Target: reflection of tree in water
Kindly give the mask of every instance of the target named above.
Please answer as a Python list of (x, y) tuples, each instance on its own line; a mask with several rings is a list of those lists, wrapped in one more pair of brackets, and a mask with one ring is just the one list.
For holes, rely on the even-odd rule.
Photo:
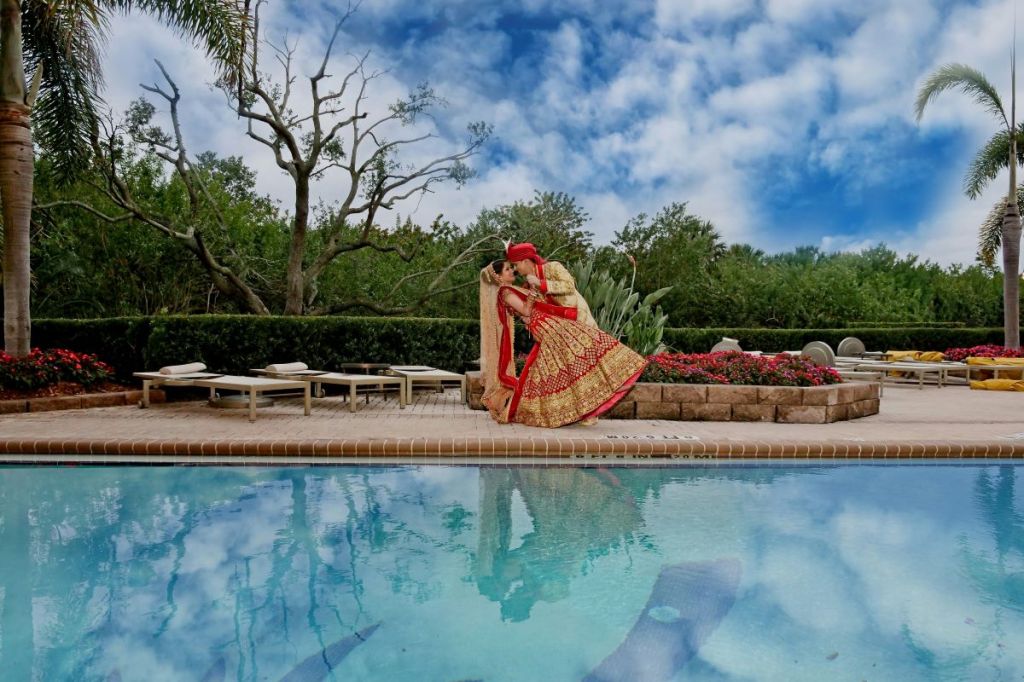
[[(480, 504), (479, 543), (474, 572), (479, 591), (490, 599), (501, 603), (502, 618), (515, 621), (527, 620), (534, 604), (539, 601), (554, 602), (568, 596), (570, 580), (585, 571), (589, 562), (623, 545), (640, 526), (642, 519), (635, 498), (610, 471), (582, 469), (484, 469), (480, 471), (481, 499)], [(522, 540), (522, 544), (512, 548), (512, 503), (514, 490), (519, 492), (534, 528)]]
[(979, 648), (980, 658), (1000, 659), (1008, 646), (1003, 621), (1005, 608), (1024, 614), (1024, 514), (1015, 507), (1015, 487), (1018, 466), (1004, 465), (998, 467), (998, 473), (993, 475), (992, 469), (987, 467), (980, 470), (974, 488), (975, 504), (981, 518), (988, 526), (995, 551), (974, 551), (966, 539), (961, 540), (961, 549), (964, 559), (964, 571), (984, 602), (994, 606), (994, 616), (985, 640)]
[(1015, 508), (1015, 480), (1018, 467), (1011, 465), (998, 466), (998, 474), (993, 477), (989, 468), (980, 470), (975, 486), (975, 502), (982, 518), (989, 527), (994, 545), (994, 555), (982, 552), (974, 552), (965, 542), (964, 549), (967, 574), (989, 602), (1024, 612), (1024, 571), (1020, 570), (1024, 557), (1024, 513)]
[(103, 652), (110, 642), (152, 651), (155, 657), (187, 664), (200, 673), (223, 656), (233, 663), (232, 677), (249, 680), (280, 673), (280, 666), (307, 656), (315, 638), (317, 648), (368, 624), (361, 571), (373, 555), (376, 568), (393, 584), (413, 593), (431, 590), (414, 576), (430, 572), (411, 569), (408, 553), (388, 550), (422, 542), (441, 548), (453, 544), (466, 515), (451, 509), (456, 528), (414, 529), (401, 516), (441, 518), (443, 509), (428, 509), (430, 498), (392, 490), (364, 472), (288, 469), (277, 471), (120, 468), (75, 471), (75, 486), (51, 485), (48, 478), (62, 473), (41, 469), (6, 472), (0, 495), (0, 584), (3, 594), (0, 663), (16, 679), (94, 679), (112, 672)]
[(982, 602), (993, 607), (991, 622), (967, 620), (979, 629), (973, 644), (958, 651), (935, 652), (923, 645), (905, 623), (902, 629), (902, 636), (905, 644), (917, 660), (936, 674), (965, 679), (980, 661), (997, 666), (1010, 645), (1007, 641), (1003, 621), (1005, 608), (1024, 613), (1024, 571), (1020, 570), (1024, 557), (1024, 515), (1015, 506), (1015, 491), (1016, 465), (999, 466), (995, 476), (991, 467), (980, 468), (974, 487), (974, 501), (980, 520), (988, 527), (995, 551), (973, 549), (967, 536), (960, 537), (960, 550), (963, 561), (962, 571), (976, 591)]

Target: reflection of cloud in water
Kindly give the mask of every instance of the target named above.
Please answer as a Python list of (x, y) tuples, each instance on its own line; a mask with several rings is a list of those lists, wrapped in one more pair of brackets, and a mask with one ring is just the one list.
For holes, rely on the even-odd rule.
[[(701, 653), (726, 676), (790, 679), (859, 679), (882, 670), (889, 679), (931, 679), (937, 676), (959, 679), (989, 679), (992, 675), (1019, 676), (1024, 667), (1021, 650), (1008, 648), (1008, 642), (1024, 641), (1024, 619), (995, 605), (966, 580), (957, 546), (964, 537), (979, 538), (978, 517), (968, 493), (973, 472), (949, 469), (924, 473), (918, 467), (880, 471), (853, 467), (787, 481), (768, 490), (753, 488), (744, 504), (744, 517), (752, 521), (744, 563), (749, 570), (749, 591), (718, 634)], [(841, 654), (830, 661), (830, 652)]]
[[(231, 678), (277, 679), (310, 654), (380, 620), (382, 627), (343, 662), (355, 679), (385, 669), (392, 679), (452, 678), (525, 679), (540, 669), (558, 679), (579, 679), (615, 650), (630, 633), (664, 565), (738, 556), (744, 568), (736, 604), (678, 677), (682, 679), (973, 679), (1024, 675), (1024, 614), (1013, 606), (1014, 577), (1024, 575), (1020, 491), (1011, 487), (1017, 468), (889, 468), (617, 470), (398, 467), (385, 469), (179, 470), (81, 470), (72, 484), (54, 484), (46, 471), (18, 473), (4, 495), (17, 485), (34, 530), (27, 546), (34, 598), (24, 622), (34, 624), (37, 672), (54, 679), (101, 679), (116, 668), (125, 680), (194, 679), (223, 655)], [(6, 577), (0, 576), (4, 602), (10, 602)], [(672, 612), (660, 609), (651, 617), (671, 620)], [(526, 652), (544, 659), (534, 669)]]

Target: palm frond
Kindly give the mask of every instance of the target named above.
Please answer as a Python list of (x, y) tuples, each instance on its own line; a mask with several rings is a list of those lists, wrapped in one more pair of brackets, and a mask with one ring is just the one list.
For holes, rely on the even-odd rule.
[(100, 52), (105, 39), (106, 19), (90, 2), (52, 3), (38, 0), (23, 3), (22, 25), (23, 47), (26, 69), (32, 73), (42, 69), (39, 97), (32, 109), (34, 133), (41, 147), (52, 155), (54, 171), (59, 178), (66, 179), (84, 165), (89, 155), (89, 136), (97, 111), (102, 105), (99, 90), (102, 74)]
[(208, 55), (215, 60), (220, 70), (220, 76), (225, 82), (233, 83), (243, 63), (243, 53), (250, 40), (251, 23), (241, 3), (230, 0), (99, 0), (109, 7), (124, 12), (135, 10), (144, 11), (155, 16), (163, 23), (175, 30), (183, 37), (202, 47)]
[(920, 121), (928, 103), (939, 94), (949, 89), (958, 89), (971, 97), (991, 113), (1002, 120), (1005, 126), (1009, 125), (1001, 100), (995, 88), (981, 72), (967, 65), (954, 63), (944, 65), (928, 77), (918, 92), (915, 104), (916, 119)]
[[(977, 259), (981, 263), (988, 267), (995, 267), (995, 260), (1001, 245), (1003, 226), (1003, 221), (1006, 209), (1006, 203), (1004, 199), (999, 199), (991, 209), (979, 229)], [(1017, 199), (1019, 208), (1024, 208), (1024, 184), (1017, 187)]]
[[(995, 134), (976, 155), (972, 161), (964, 180), (964, 191), (969, 198), (976, 199), (981, 193), (990, 181), (994, 180), (1002, 170), (1008, 167), (1009, 147), (1009, 134), (1004, 130)], [(1024, 123), (1019, 123), (1016, 130), (1017, 146), (1017, 165), (1024, 165)]]
[(46, 0), (23, 1), (22, 32), (26, 68), (32, 72), (42, 67), (40, 94), (33, 108), (34, 131), (40, 144), (53, 158), (53, 169), (58, 178), (66, 180), (85, 164), (90, 154), (89, 138), (98, 112), (104, 105), (99, 93), (102, 81), (102, 51), (111, 11), (125, 12), (135, 9), (149, 12), (190, 40), (202, 45), (220, 67), (222, 78), (232, 83), (239, 69), (249, 24), (246, 14), (234, 0), (78, 0), (66, 2), (50, 2)]

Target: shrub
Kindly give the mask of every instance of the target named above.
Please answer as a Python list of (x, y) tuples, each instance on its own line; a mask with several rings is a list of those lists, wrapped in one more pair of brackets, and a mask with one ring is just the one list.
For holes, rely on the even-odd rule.
[(779, 386), (816, 386), (841, 383), (841, 379), (834, 369), (820, 366), (803, 358), (782, 354), (773, 357), (749, 355), (741, 352), (728, 351), (716, 353), (696, 354), (664, 353), (650, 357), (651, 363), (641, 377), (642, 381), (661, 383), (722, 384)]
[(376, 362), (396, 364), (421, 364), (461, 372), (468, 362), (479, 357), (479, 322), (470, 320), (411, 318), (305, 317), (226, 315), (158, 317), (154, 319), (145, 354), (146, 366), (152, 367), (200, 360), (216, 371), (247, 373), (250, 368), (262, 367), (271, 362), (301, 361), (318, 368), (336, 368), (344, 362)]
[[(634, 291), (633, 283), (627, 284), (624, 277), (617, 280), (608, 272), (603, 270), (595, 271), (593, 260), (572, 264), (572, 269), (580, 295), (588, 302), (598, 327), (628, 345), (639, 353), (646, 355), (661, 351), (663, 334), (668, 318), (657, 304), (673, 287), (665, 287), (651, 293), (641, 300), (639, 292)], [(636, 275), (634, 262), (634, 281)]]
[[(96, 355), (100, 360), (115, 368), (118, 378), (130, 381), (132, 372), (153, 369), (162, 365), (201, 360), (215, 371), (247, 372), (249, 368), (294, 359), (325, 368), (336, 368), (341, 362), (381, 362), (425, 364), (460, 372), (479, 355), (479, 329), (477, 320), (425, 318), (247, 316), (243, 315), (196, 315), (186, 316), (129, 317), (86, 320), (41, 319), (33, 323), (34, 342), (41, 347), (59, 347)], [(970, 329), (914, 328), (862, 329), (805, 329), (665, 328), (663, 342), (674, 352), (705, 352), (724, 336), (738, 339), (745, 349), (769, 351), (800, 350), (808, 341), (821, 340), (835, 348), (842, 338), (853, 335), (863, 340), (869, 350), (936, 350), (1002, 343), (1003, 333), (1000, 328)], [(517, 352), (527, 352), (534, 343), (527, 331), (517, 324), (515, 343)]]
[(744, 350), (759, 350), (767, 352), (776, 352), (800, 350), (809, 341), (824, 341), (834, 349), (843, 338), (851, 336), (861, 339), (869, 351), (900, 350), (941, 350), (946, 348), (970, 346), (1003, 342), (1003, 332), (1001, 328), (928, 328), (874, 328), (806, 329), (728, 328), (670, 328), (665, 330), (664, 342), (670, 349), (678, 352), (699, 353), (706, 352), (723, 337), (736, 338)]
[(953, 348), (947, 349), (944, 353), (945, 360), (962, 361), (968, 357), (1011, 358), (1020, 358), (1024, 357), (1024, 349), (1011, 349), (1000, 345), (988, 344), (965, 348)]
[(0, 351), (0, 388), (27, 390), (42, 388), (61, 382), (77, 383), (87, 387), (112, 378), (113, 374), (112, 369), (93, 355), (74, 352), (62, 349), (41, 350), (36, 347), (27, 356), (16, 358)]
[(32, 337), (34, 345), (43, 348), (67, 348), (79, 353), (93, 354), (113, 368), (118, 379), (132, 380), (132, 372), (147, 370), (144, 359), (153, 317), (119, 317), (96, 319), (53, 319), (33, 320)]

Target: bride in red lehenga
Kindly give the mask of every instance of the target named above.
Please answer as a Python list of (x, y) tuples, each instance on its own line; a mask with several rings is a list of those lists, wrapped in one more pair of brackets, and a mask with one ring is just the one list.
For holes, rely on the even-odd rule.
[[(541, 427), (555, 427), (595, 418), (615, 405), (636, 382), (648, 361), (603, 331), (576, 322), (576, 309), (554, 305), (539, 298), (537, 294), (514, 285), (515, 275), (510, 263), (500, 259), (483, 269), (480, 276), (481, 366), (484, 388), (483, 403), (496, 420), (503, 423), (512, 422)], [(521, 319), (536, 341), (517, 379), (513, 348), (515, 317)]]

